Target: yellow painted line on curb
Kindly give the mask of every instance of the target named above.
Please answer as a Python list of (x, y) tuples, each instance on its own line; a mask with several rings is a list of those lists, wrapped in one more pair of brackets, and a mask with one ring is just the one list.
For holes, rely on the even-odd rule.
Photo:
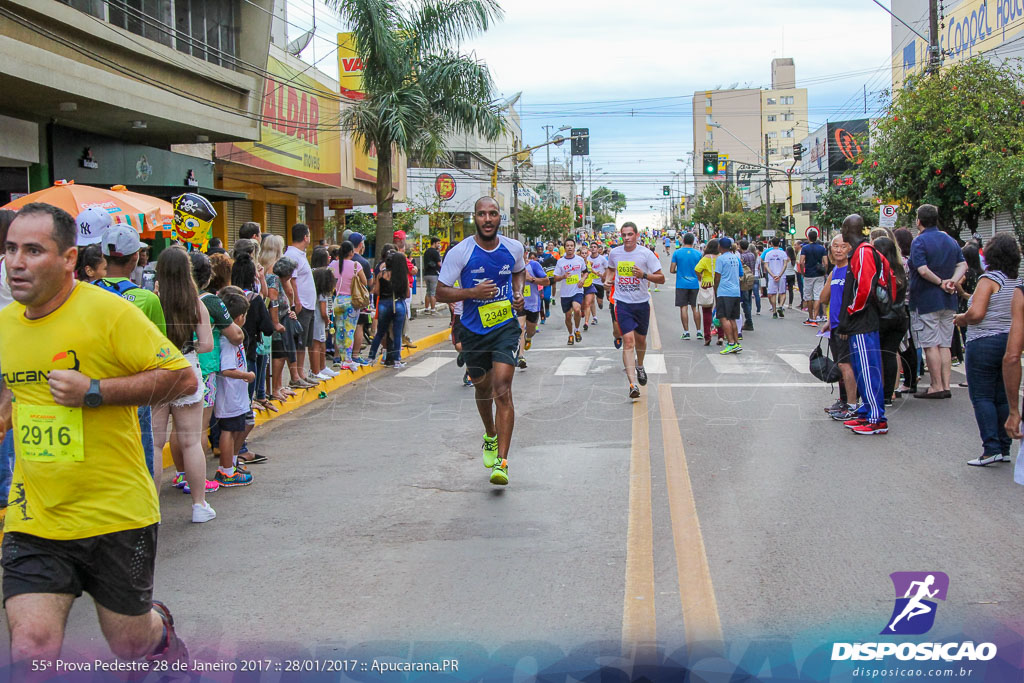
[(687, 464), (683, 443), (675, 410), (671, 385), (661, 384), (658, 388), (668, 496), (686, 641), (688, 646), (696, 644), (722, 643), (722, 628)]
[[(291, 397), (285, 403), (275, 402), (279, 412), (265, 411), (257, 412), (255, 423), (257, 427), (279, 418), (286, 414), (316, 401), (321, 391), (329, 393), (374, 373), (387, 369), (380, 365), (362, 367), (356, 372), (344, 371), (338, 376), (320, 384), (314, 388), (296, 390), (296, 395)], [(411, 357), (426, 351), (450, 338), (451, 329), (447, 328), (413, 342), (417, 349), (403, 349), (403, 359)], [(164, 448), (162, 456), (164, 469), (171, 467), (173, 463), (169, 443)]]
[(649, 423), (646, 397), (632, 403), (632, 443), (630, 461), (626, 567), (622, 633), (622, 654), (629, 655), (639, 647), (653, 646), (656, 640), (654, 561), (653, 551), (652, 490), (649, 450)]

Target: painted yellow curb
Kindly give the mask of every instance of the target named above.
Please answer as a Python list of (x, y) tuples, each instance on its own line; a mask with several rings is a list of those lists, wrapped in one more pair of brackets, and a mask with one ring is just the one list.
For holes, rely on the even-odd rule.
[[(317, 387), (296, 390), (296, 394), (283, 403), (275, 401), (279, 412), (261, 411), (256, 413), (256, 428), (288, 413), (318, 400), (320, 392), (332, 393), (331, 392), (376, 372), (386, 369), (383, 365), (363, 366), (356, 372), (344, 371), (336, 377), (321, 383)], [(403, 358), (412, 357), (450, 339), (451, 328), (447, 328), (413, 342), (417, 348), (403, 351)], [(164, 470), (173, 465), (169, 444), (164, 447), (162, 457)]]

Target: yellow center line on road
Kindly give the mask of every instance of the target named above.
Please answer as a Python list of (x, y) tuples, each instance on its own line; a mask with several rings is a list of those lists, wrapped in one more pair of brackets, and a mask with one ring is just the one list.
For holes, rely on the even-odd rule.
[(622, 633), (622, 650), (625, 656), (631, 655), (639, 648), (653, 647), (656, 640), (656, 634), (651, 471), (649, 452), (649, 430), (648, 409), (646, 397), (632, 403), (632, 443), (630, 459), (629, 492), (625, 588)]
[(665, 383), (658, 387), (667, 488), (686, 641), (689, 647), (697, 643), (705, 645), (717, 644), (720, 650), (723, 637), (719, 613), (687, 464), (685, 452), (673, 401), (671, 385)]
[(659, 330), (654, 309), (653, 298), (650, 304), (650, 322), (648, 338), (648, 347), (652, 350), (659, 350), (662, 348)]

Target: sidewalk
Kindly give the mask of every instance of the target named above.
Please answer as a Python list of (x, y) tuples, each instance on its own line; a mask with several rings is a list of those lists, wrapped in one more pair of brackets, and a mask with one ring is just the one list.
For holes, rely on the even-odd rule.
[[(387, 370), (382, 365), (360, 367), (357, 372), (345, 371), (333, 379), (320, 383), (317, 387), (296, 390), (296, 394), (283, 403), (274, 402), (279, 412), (265, 411), (257, 411), (255, 421), (256, 429), (264, 424), (324, 397), (331, 392), (376, 372)], [(447, 343), (450, 337), (450, 317), (446, 305), (441, 313), (434, 315), (417, 315), (416, 319), (406, 320), (405, 333), (415, 345), (414, 349), (403, 348), (402, 353), (403, 360), (416, 355), (442, 343)], [(173, 465), (169, 444), (163, 450), (163, 468), (167, 469)], [(413, 307), (418, 307), (414, 300)]]

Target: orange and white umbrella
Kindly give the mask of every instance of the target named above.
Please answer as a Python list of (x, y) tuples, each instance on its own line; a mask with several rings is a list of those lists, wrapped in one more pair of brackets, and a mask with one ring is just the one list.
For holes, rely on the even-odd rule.
[(29, 194), (9, 203), (1, 208), (16, 210), (29, 203), (42, 202), (62, 208), (74, 217), (87, 208), (95, 207), (108, 212), (113, 222), (128, 224), (138, 230), (143, 238), (152, 238), (163, 232), (171, 233), (173, 209), (170, 203), (161, 199), (129, 191), (122, 185), (107, 189), (62, 180), (56, 182), (52, 187)]

